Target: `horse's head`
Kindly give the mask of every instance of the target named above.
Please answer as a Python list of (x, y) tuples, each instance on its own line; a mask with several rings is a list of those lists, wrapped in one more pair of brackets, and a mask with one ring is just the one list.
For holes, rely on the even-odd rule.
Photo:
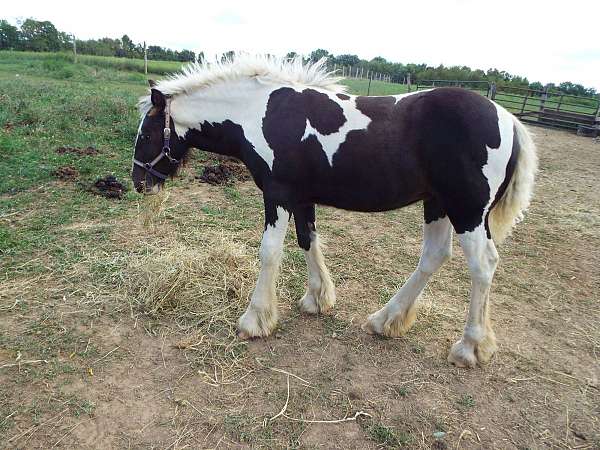
[(170, 109), (171, 98), (156, 89), (154, 81), (149, 81), (151, 89), (150, 101), (152, 107), (142, 105), (143, 114), (136, 139), (133, 159), (132, 178), (136, 191), (148, 194), (154, 194), (159, 192), (165, 180), (175, 174), (188, 149), (184, 139), (177, 136), (175, 131), (173, 118)]

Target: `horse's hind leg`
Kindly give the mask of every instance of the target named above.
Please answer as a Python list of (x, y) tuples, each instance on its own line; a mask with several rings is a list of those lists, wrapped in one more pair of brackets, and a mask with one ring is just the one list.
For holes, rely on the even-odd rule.
[(459, 240), (466, 257), (472, 281), (471, 297), (468, 315), (462, 338), (452, 346), (448, 360), (460, 367), (473, 367), (478, 363), (484, 363), (488, 361), (496, 350), (496, 344), (495, 335), (491, 327), (489, 316), (489, 294), (493, 276), (498, 262), (498, 254), (493, 241), (488, 238), (483, 223), (471, 232), (465, 232), (458, 235)]
[(424, 202), (425, 218), (423, 248), (417, 268), (402, 287), (388, 302), (384, 307), (369, 316), (363, 328), (368, 334), (379, 334), (392, 337), (400, 336), (408, 331), (416, 319), (416, 302), (430, 277), (440, 268), (443, 263), (451, 257), (452, 245), (452, 226), (449, 220), (439, 208), (434, 200)]
[(299, 302), (299, 306), (302, 311), (310, 314), (314, 314), (326, 312), (334, 306), (336, 298), (335, 295), (335, 288), (328, 270), (325, 264), (323, 255), (321, 251), (319, 240), (315, 225), (315, 209), (314, 205), (299, 207), (293, 210), (294, 215), (298, 244), (305, 252), (305, 257), (308, 269), (308, 290)]

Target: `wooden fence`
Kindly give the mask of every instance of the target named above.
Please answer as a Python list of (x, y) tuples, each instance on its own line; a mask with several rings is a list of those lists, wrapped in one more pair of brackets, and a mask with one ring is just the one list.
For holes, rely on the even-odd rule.
[(523, 88), (493, 86), (491, 98), (506, 108), (525, 122), (543, 126), (567, 129), (586, 135), (597, 136), (600, 132), (600, 102), (598, 98), (567, 95), (559, 92), (553, 92), (546, 89), (542, 91)]
[[(420, 80), (415, 84), (411, 84), (410, 75), (403, 83), (398, 83), (398, 93), (415, 91), (440, 87), (455, 86), (475, 91), (495, 101), (503, 106), (524, 122), (542, 126), (571, 130), (583, 135), (594, 136), (600, 135), (600, 99), (593, 97), (574, 96), (548, 90), (539, 91), (531, 89), (501, 86), (485, 81), (449, 80)], [(370, 72), (358, 67), (347, 67), (342, 69), (342, 76), (354, 78), (369, 78), (369, 84), (366, 95), (370, 94), (370, 79), (394, 83), (389, 76)]]

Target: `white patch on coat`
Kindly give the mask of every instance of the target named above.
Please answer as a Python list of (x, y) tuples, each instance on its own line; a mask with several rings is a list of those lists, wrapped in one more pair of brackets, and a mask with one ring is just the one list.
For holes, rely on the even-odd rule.
[(490, 197), (482, 215), (485, 217), (492, 202), (493, 202), (500, 187), (504, 181), (506, 174), (506, 169), (512, 153), (513, 139), (513, 116), (504, 109), (494, 103), (497, 111), (500, 137), (500, 144), (498, 148), (491, 148), (486, 146), (487, 154), (487, 161), (482, 170), (484, 175), (488, 181), (490, 192)]
[(274, 152), (269, 146), (264, 136), (262, 128), (262, 120), (265, 115), (270, 93), (282, 86), (275, 86), (261, 83), (254, 79), (239, 79), (230, 83), (219, 85), (213, 85), (204, 89), (197, 90), (188, 95), (179, 95), (173, 98), (171, 105), (171, 113), (174, 120), (176, 133), (180, 136), (184, 136), (187, 131), (192, 128), (199, 129), (205, 121), (211, 124), (220, 123), (229, 120), (242, 127), (245, 137), (253, 146), (255, 151), (267, 164), (272, 169), (274, 157)]
[[(323, 150), (327, 157), (330, 166), (333, 166), (333, 157), (339, 149), (339, 148), (346, 140), (348, 133), (355, 130), (366, 130), (372, 119), (365, 115), (357, 108), (356, 103), (357, 96), (352, 96), (347, 100), (339, 100), (335, 95), (325, 92), (330, 99), (338, 104), (343, 110), (346, 121), (338, 131), (327, 135), (323, 135), (313, 128), (308, 118), (306, 121), (305, 131), (302, 140), (306, 140), (309, 136), (314, 135), (321, 144)], [(396, 99), (396, 104), (404, 98), (424, 91), (416, 91), (414, 92), (389, 96), (380, 96), (385, 98), (392, 97)], [(371, 98), (377, 98), (376, 95)]]
[(356, 97), (352, 96), (349, 100), (338, 100), (336, 96), (323, 92), (328, 95), (331, 101), (335, 102), (343, 109), (343, 113), (346, 121), (338, 131), (327, 135), (323, 135), (313, 128), (308, 118), (306, 121), (306, 126), (302, 141), (306, 139), (311, 135), (316, 136), (321, 145), (330, 165), (333, 166), (333, 157), (338, 150), (341, 144), (345, 142), (347, 135), (350, 131), (366, 129), (371, 121), (369, 117), (360, 112), (356, 106)]

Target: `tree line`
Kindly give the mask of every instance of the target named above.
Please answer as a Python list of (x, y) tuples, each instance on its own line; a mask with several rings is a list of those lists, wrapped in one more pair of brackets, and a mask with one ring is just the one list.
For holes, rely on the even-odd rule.
[[(73, 35), (60, 31), (49, 21), (38, 21), (30, 18), (14, 26), (6, 20), (0, 20), (0, 49), (18, 50), (39, 52), (66, 51), (73, 49)], [(119, 38), (107, 38), (83, 40), (76, 39), (77, 52), (83, 54), (132, 58), (144, 58), (144, 52), (143, 44), (133, 42), (126, 34)], [(157, 45), (149, 45), (147, 49), (148, 59), (155, 60), (182, 61), (180, 62), (195, 61), (197, 56), (193, 51), (184, 49), (180, 51), (168, 49)]]
[[(559, 91), (565, 94), (591, 97), (599, 96), (594, 87), (587, 88), (580, 84), (567, 81), (559, 84), (549, 83), (545, 85), (538, 81), (530, 82), (527, 77), (511, 74), (505, 71), (491, 68), (486, 71), (479, 69), (472, 69), (467, 66), (447, 66), (441, 65), (434, 67), (424, 64), (406, 64), (388, 61), (384, 58), (378, 56), (370, 60), (364, 60), (353, 54), (334, 55), (324, 49), (318, 49), (311, 52), (309, 59), (315, 61), (326, 57), (330, 67), (343, 67), (364, 68), (364, 73), (368, 71), (388, 75), (393, 82), (405, 83), (409, 76), (413, 83), (426, 80), (481, 81), (494, 82), (500, 86), (520, 88), (527, 88), (542, 91), (547, 88), (551, 92)], [(296, 56), (296, 52), (289, 52), (288, 57)]]
[[(598, 96), (597, 90), (572, 82), (564, 82), (557, 85), (550, 83), (544, 86), (538, 81), (530, 82), (527, 78), (490, 67), (487, 71), (466, 66), (447, 66), (441, 65), (434, 67), (424, 64), (391, 62), (379, 56), (369, 60), (364, 60), (353, 54), (334, 55), (324, 49), (316, 49), (309, 54), (308, 60), (316, 61), (326, 57), (329, 66), (361, 68), (368, 71), (386, 75), (394, 82), (405, 82), (409, 77), (414, 84), (424, 80), (477, 81), (494, 82), (500, 86), (535, 89), (541, 91), (547, 88), (551, 91), (559, 91), (565, 94), (591, 97)], [(39, 21), (29, 18), (14, 26), (6, 20), (0, 20), (0, 49), (6, 49), (41, 52), (70, 50), (73, 45), (73, 36), (58, 30), (50, 21)], [(119, 38), (107, 38), (82, 40), (76, 39), (77, 52), (83, 54), (132, 58), (144, 58), (143, 44), (133, 42), (126, 34)], [(203, 58), (201, 51), (197, 56), (192, 50), (173, 50), (156, 45), (149, 45), (147, 49), (148, 59), (187, 62)], [(225, 52), (223, 58), (231, 57), (234, 52)], [(288, 52), (287, 57), (296, 57), (296, 52)]]

